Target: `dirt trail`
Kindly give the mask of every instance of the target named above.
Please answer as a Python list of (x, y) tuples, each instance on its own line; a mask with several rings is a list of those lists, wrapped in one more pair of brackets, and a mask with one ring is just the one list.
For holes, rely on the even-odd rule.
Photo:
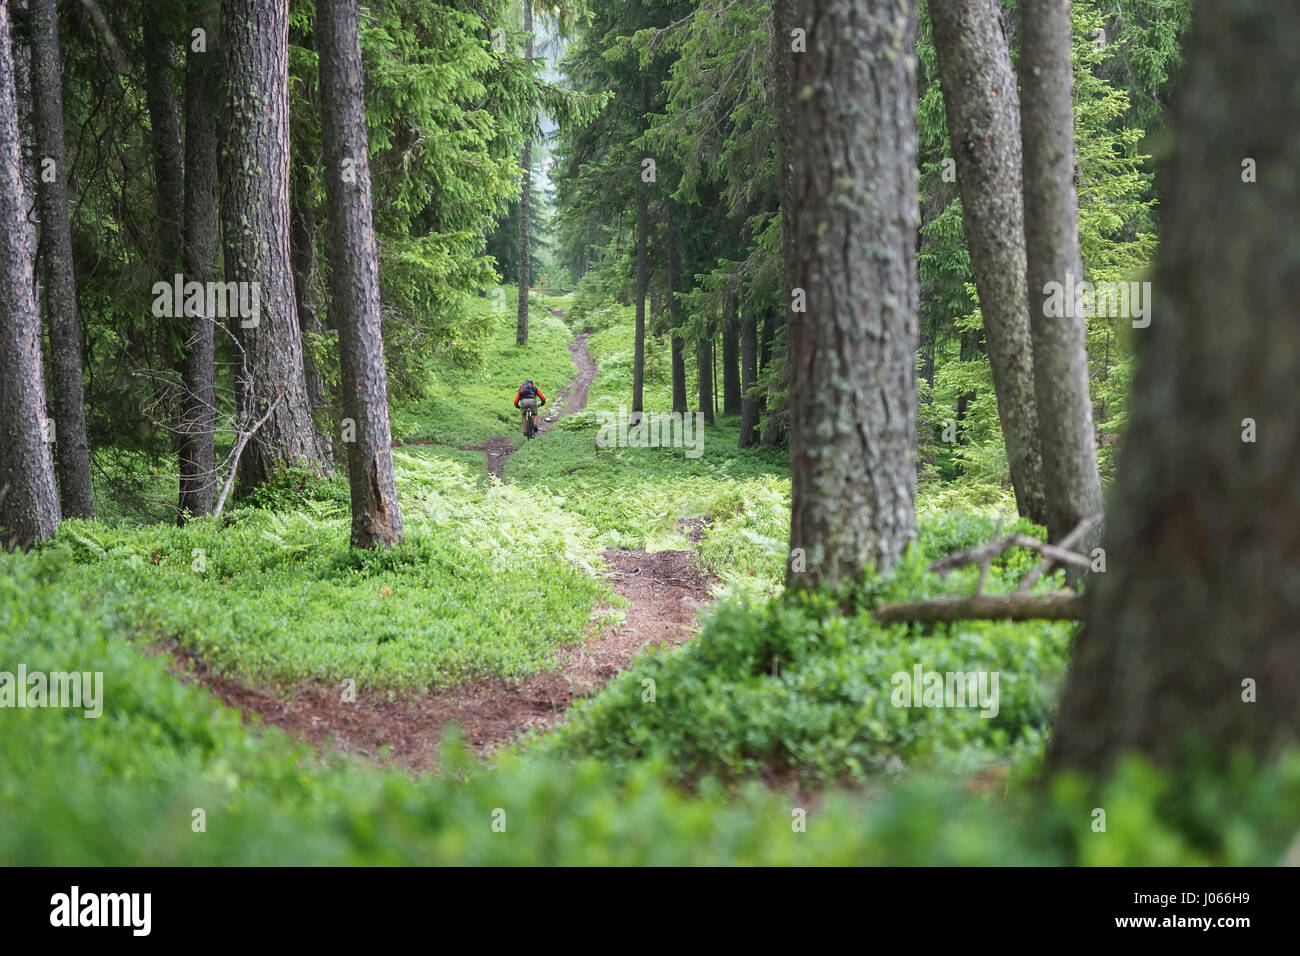
[[(531, 729), (544, 730), (559, 724), (572, 702), (603, 687), (647, 645), (678, 645), (696, 632), (696, 610), (710, 601), (709, 589), (716, 581), (698, 570), (692, 551), (645, 552), (610, 549), (604, 552), (609, 584), (629, 602), (624, 622), (603, 634), (597, 621), (606, 608), (595, 608), (590, 632), (582, 643), (557, 652), (557, 669), (513, 683), (493, 678), (442, 691), (394, 694), (357, 688), (355, 702), (344, 702), (341, 686), (306, 681), (288, 691), (253, 687), (214, 674), (204, 661), (173, 642), (156, 648), (174, 655), (178, 672), (204, 685), (227, 704), (261, 716), (262, 722), (319, 747), (332, 740), (336, 749), (384, 764), (419, 771), (430, 769), (445, 726), (459, 724), (472, 748), (482, 757)], [(556, 395), (553, 419), (584, 408), (596, 370), (588, 352), (585, 332), (570, 345), (579, 374)], [(475, 449), (486, 452), (490, 472), (503, 478), (506, 460), (516, 447), (504, 436)], [(698, 519), (688, 519), (691, 540), (698, 540)], [(543, 433), (555, 426), (552, 421), (542, 423)]]
[[(585, 345), (590, 333), (583, 332), (568, 346), (579, 374), (560, 390), (539, 415), (539, 434), (545, 434), (552, 429), (559, 417), (566, 413), (580, 411), (585, 407), (590, 386), (597, 371)], [(519, 447), (510, 437), (498, 436), (481, 445), (475, 446), (462, 446), (461, 450), (481, 451), (485, 454), (488, 471), (503, 481), (507, 460)]]

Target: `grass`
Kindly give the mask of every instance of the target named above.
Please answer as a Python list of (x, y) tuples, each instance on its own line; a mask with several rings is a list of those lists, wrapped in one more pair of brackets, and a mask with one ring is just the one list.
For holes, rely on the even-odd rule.
[[(1300, 753), (1263, 770), (1243, 761), (1188, 788), (1135, 761), (1100, 787), (1067, 777), (1047, 791), (1014, 791), (1004, 799), (967, 794), (961, 784), (918, 773), (867, 795), (830, 789), (811, 807), (755, 784), (729, 790), (704, 779), (690, 795), (665, 782), (663, 767), (650, 760), (621, 773), (590, 757), (569, 761), (503, 755), (491, 770), (475, 765), (454, 741), (444, 748), (440, 774), (415, 779), (358, 765), (338, 755), (295, 746), (276, 730), (250, 734), (234, 712), (167, 674), (165, 657), (146, 657), (121, 636), (135, 624), (131, 609), (66, 586), (73, 546), (64, 541), (31, 555), (0, 555), (0, 661), (25, 663), (29, 671), (86, 671), (104, 674), (104, 715), (92, 720), (71, 709), (0, 708), (0, 865), (351, 865), (438, 864), (531, 865), (807, 864), (842, 865), (1092, 864), (1097, 865), (1270, 865), (1278, 862), (1300, 819)], [(1092, 832), (1093, 807), (1109, 809), (1109, 833)], [(807, 809), (806, 830), (791, 826), (795, 810)]]
[[(517, 436), (515, 441), (522, 441), (513, 404), (516, 388), (527, 379), (532, 379), (549, 398), (577, 374), (566, 347), (573, 337), (563, 320), (550, 315), (543, 302), (549, 307), (557, 300), (534, 297), (530, 303), (529, 342), (525, 347), (515, 344), (515, 315), (513, 309), (495, 313), (495, 323), (483, 365), (464, 369), (449, 362), (432, 365), (426, 393), (418, 399), (397, 403), (392, 411), (392, 427), (395, 441), (429, 441), (454, 448), (481, 444), (498, 435)], [(516, 293), (508, 286), (504, 296), (476, 300), (485, 314), (492, 315), (493, 302), (515, 302)]]
[[(719, 604), (697, 638), (680, 647), (644, 655), (596, 696), (573, 706), (566, 724), (538, 745), (543, 753), (570, 758), (594, 754), (613, 767), (632, 767), (648, 759), (660, 761), (673, 778), (686, 783), (707, 775), (737, 781), (762, 773), (793, 774), (806, 786), (864, 782), (914, 762), (935, 758), (967, 768), (990, 762), (1017, 764), (1020, 777), (1034, 773), (1055, 711), (1055, 696), (1067, 663), (1072, 625), (1053, 622), (968, 622), (931, 626), (877, 624), (870, 610), (879, 601), (913, 600), (941, 593), (969, 593), (978, 569), (966, 569), (941, 582), (925, 569), (932, 559), (954, 545), (980, 542), (993, 531), (993, 520), (959, 517), (929, 523), (921, 543), (885, 583), (869, 578), (851, 599), (857, 613), (841, 615), (842, 595), (796, 594), (756, 602), (743, 595)], [(987, 714), (973, 704), (954, 709), (896, 706), (894, 674), (911, 675), (918, 664), (924, 672), (998, 674), (998, 698)], [(985, 586), (989, 592), (1010, 591), (1037, 558), (1017, 548), (994, 564)], [(656, 689), (653, 701), (642, 692), (647, 685)]]

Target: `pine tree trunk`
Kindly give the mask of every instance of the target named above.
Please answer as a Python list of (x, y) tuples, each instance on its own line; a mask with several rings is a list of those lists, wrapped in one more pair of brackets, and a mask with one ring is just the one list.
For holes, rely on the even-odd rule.
[[(1102, 499), (1088, 380), (1085, 320), (1071, 302), (1066, 315), (1050, 315), (1048, 291), (1051, 282), (1068, 288), (1082, 280), (1077, 201), (1073, 180), (1074, 158), (1070, 0), (1023, 0), (1021, 7), (1022, 41), (1020, 60), (1024, 204), (1028, 290), (1036, 400), (1046, 508), (1046, 523), (1050, 539), (1057, 542), (1082, 520), (1102, 513)], [(1078, 544), (1089, 551), (1100, 533), (1099, 528)]]
[[(975, 401), (977, 394), (974, 388), (958, 394), (955, 417), (955, 434), (954, 451), (966, 444), (965, 435), (965, 423), (970, 405)], [(974, 362), (983, 359), (985, 354), (980, 345), (979, 330), (965, 330), (959, 334), (959, 360), (964, 363)], [(955, 477), (964, 476), (964, 467), (961, 459), (957, 458), (954, 464)]]
[(964, 227), (983, 320), (994, 387), (1019, 514), (1041, 524), (1047, 521), (1038, 431), (1026, 272), (1019, 106), (998, 0), (932, 0), (929, 5), (950, 143), (953, 149), (962, 204)]
[(311, 408), (318, 412), (327, 408), (328, 400), (323, 376), (318, 366), (307, 334), (319, 334), (322, 326), (321, 317), (322, 305), (317, 289), (319, 278), (316, 256), (316, 214), (309, 195), (312, 185), (308, 167), (301, 163), (295, 166), (292, 174), (294, 181), (291, 211), (291, 257), (293, 262), (295, 291), (300, 330), (303, 334), (303, 354), (304, 374)]
[(596, 247), (597, 239), (596, 221), (594, 215), (588, 215), (587, 220), (587, 238), (584, 256), (583, 276), (590, 267), (595, 262), (597, 253)]
[(399, 543), (403, 526), (395, 486), (382, 327), (377, 251), (374, 232), (357, 0), (320, 0), (317, 11), (317, 44), (320, 60), (323, 154), (330, 227), (330, 305), (339, 332), (342, 397), (346, 416), (355, 422), (355, 440), (347, 442), (352, 513), (351, 545), (363, 549)]
[(699, 409), (704, 415), (704, 421), (708, 424), (714, 424), (714, 396), (712, 366), (712, 342), (710, 337), (699, 337), (696, 342), (697, 374)]
[(33, 292), (33, 269), (25, 219), (26, 208), (21, 177), (21, 151), (18, 128), (8, 3), (0, 3), (0, 543), (7, 549), (24, 548), (55, 535), (59, 520), (59, 507), (51, 454), (43, 432), (46, 413), (41, 351), (41, 327)]
[[(178, 51), (176, 42), (166, 33), (164, 7), (172, 0), (145, 0), (143, 7), (143, 31), (147, 109), (149, 114), (151, 155), (156, 189), (155, 196), (157, 216), (155, 243), (151, 253), (157, 280), (170, 281), (180, 268), (183, 236), (183, 151), (178, 76)], [(172, 368), (178, 360), (182, 335), (179, 323), (165, 321), (154, 324), (155, 362), (161, 367)], [(176, 433), (173, 437), (178, 451), (182, 437)]]
[[(682, 290), (681, 264), (677, 228), (675, 203), (669, 199), (667, 229), (667, 260), (669, 284), (668, 305), (672, 330), (679, 330), (682, 325), (682, 305), (678, 295)], [(688, 405), (684, 354), (685, 344), (675, 332), (671, 337), (671, 367), (672, 411), (681, 414), (688, 413)]]
[(67, 187), (67, 160), (64, 141), (61, 55), (59, 43), (56, 0), (33, 0), (29, 15), (31, 27), (32, 93), (35, 145), (42, 167), (38, 182), (38, 204), (41, 227), (40, 252), (50, 344), (51, 401), (55, 424), (56, 468), (62, 516), (88, 519), (94, 514), (85, 404), (81, 322), (78, 309), (73, 263)]
[[(790, 547), (804, 551), (806, 572), (792, 561), (788, 586), (811, 586), (860, 578), (869, 565), (888, 574), (917, 532), (914, 506), (918, 281), (915, 264), (917, 209), (914, 46), (917, 10), (911, 0), (779, 0), (776, 35), (778, 54), (793, 66), (778, 102), (781, 143), (783, 242), (788, 287), (806, 291), (807, 311), (789, 313), (788, 336), (792, 511)], [(790, 29), (807, 27), (807, 53), (790, 53)]]
[(759, 400), (753, 393), (757, 376), (758, 340), (757, 317), (752, 308), (745, 308), (740, 316), (741, 388), (741, 421), (739, 447), (743, 448), (752, 446), (758, 443)]
[[(24, 230), (31, 260), (36, 261), (38, 240), (37, 179), (39, 161), (36, 153), (33, 108), (31, 45), (30, 41), (31, 19), (29, 0), (16, 0), (11, 6), (12, 53), (14, 62), (14, 76), (21, 156), (23, 160), (21, 174), (25, 202)], [(42, 296), (39, 279), (39, 270), (34, 270), (34, 285), (38, 314), (41, 310)]]
[[(1300, 299), (1300, 249), (1295, 240), (1300, 194), (1300, 130), (1295, 121), (1295, 99), (1280, 92), (1279, 79), (1300, 76), (1300, 7), (1271, 0), (1237, 0), (1197, 7), (1172, 123), (1171, 162), (1162, 205), (1162, 239), (1154, 283), (1158, 295), (1150, 327), (1136, 332), (1139, 360), (1104, 542), (1108, 567), (1086, 589), (1086, 613), (1049, 752), (1050, 767), (1103, 774), (1126, 752), (1138, 751), (1165, 765), (1179, 765), (1186, 735), (1197, 734), (1219, 761), (1241, 748), (1267, 760), (1300, 738), (1300, 585), (1300, 482), (1295, 479), (1300, 453), (1300, 342), (1296, 335), (1296, 304)], [(1258, 161), (1258, 182), (1239, 180), (1245, 158)], [(1258, 431), (1243, 440), (1248, 417)]]
[(740, 351), (740, 338), (741, 332), (737, 314), (737, 303), (734, 295), (728, 295), (725, 304), (721, 330), (722, 354), (722, 384), (723, 392), (722, 407), (724, 415), (734, 415), (741, 412)]
[[(188, 49), (186, 58), (183, 270), (188, 280), (206, 283), (216, 279), (217, 207), (217, 141), (216, 118), (220, 100), (220, 68), (215, 6), (210, 0), (189, 0), (189, 22), (204, 30), (204, 50)], [(189, 516), (212, 514), (217, 484), (214, 443), (215, 413), (215, 317), (202, 314), (189, 318), (182, 370), (183, 390), (179, 466), (180, 476), (179, 511), (181, 524)]]
[(241, 347), (236, 356), (236, 380), (243, 428), (250, 429), (265, 418), (245, 450), (240, 463), (241, 488), (249, 490), (271, 478), (288, 465), (323, 472), (326, 455), (317, 435), (306, 387), (290, 257), (287, 0), (222, 0), (224, 69), (226, 78), (225, 127), (220, 169), (222, 239), (227, 280), (257, 286), (260, 305), (255, 326), (251, 315), (231, 320)]
[[(518, 287), (517, 327), (516, 340), (518, 345), (527, 345), (529, 326), (529, 290), (531, 286), (531, 184), (532, 140), (531, 131), (524, 143), (520, 162), (523, 172), (521, 188), (519, 216)], [(530, 66), (533, 57), (534, 45), (532, 30), (532, 0), (523, 0), (523, 29), (526, 35), (525, 44), (525, 60)]]
[[(176, 81), (178, 62), (176, 43), (163, 30), (161, 10), (147, 2), (144, 11), (144, 34), (146, 93), (151, 132), (150, 139), (157, 193), (158, 226), (157, 245), (158, 265), (165, 270), (174, 270), (179, 264), (182, 239), (184, 195), (181, 113)], [(173, 276), (170, 271), (158, 278), (169, 281)]]
[(783, 398), (776, 397), (776, 393), (786, 388), (788, 383), (787, 364), (783, 352), (775, 363), (773, 357), (774, 345), (777, 335), (786, 331), (781, 313), (774, 307), (765, 312), (760, 340), (760, 370), (768, 375), (768, 387), (760, 401), (761, 443), (766, 446), (774, 447), (784, 443), (786, 435), (784, 426), (787, 416)]

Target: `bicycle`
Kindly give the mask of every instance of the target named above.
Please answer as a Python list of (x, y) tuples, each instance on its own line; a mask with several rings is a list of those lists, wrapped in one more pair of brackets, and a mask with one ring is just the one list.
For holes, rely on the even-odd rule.
[(535, 407), (529, 406), (523, 409), (526, 420), (525, 425), (525, 432), (526, 438), (530, 439), (536, 436), (539, 432), (536, 420), (536, 415), (537, 411)]

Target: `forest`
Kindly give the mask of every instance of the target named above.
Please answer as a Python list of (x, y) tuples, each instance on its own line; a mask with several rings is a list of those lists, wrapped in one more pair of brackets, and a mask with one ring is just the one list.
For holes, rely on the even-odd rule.
[[(0, 0), (0, 865), (31, 866), (1024, 866), (1040, 868), (1300, 865), (1300, 83), (1300, 7), (1276, 0)], [(1200, 915), (1248, 918), (1230, 904)]]

